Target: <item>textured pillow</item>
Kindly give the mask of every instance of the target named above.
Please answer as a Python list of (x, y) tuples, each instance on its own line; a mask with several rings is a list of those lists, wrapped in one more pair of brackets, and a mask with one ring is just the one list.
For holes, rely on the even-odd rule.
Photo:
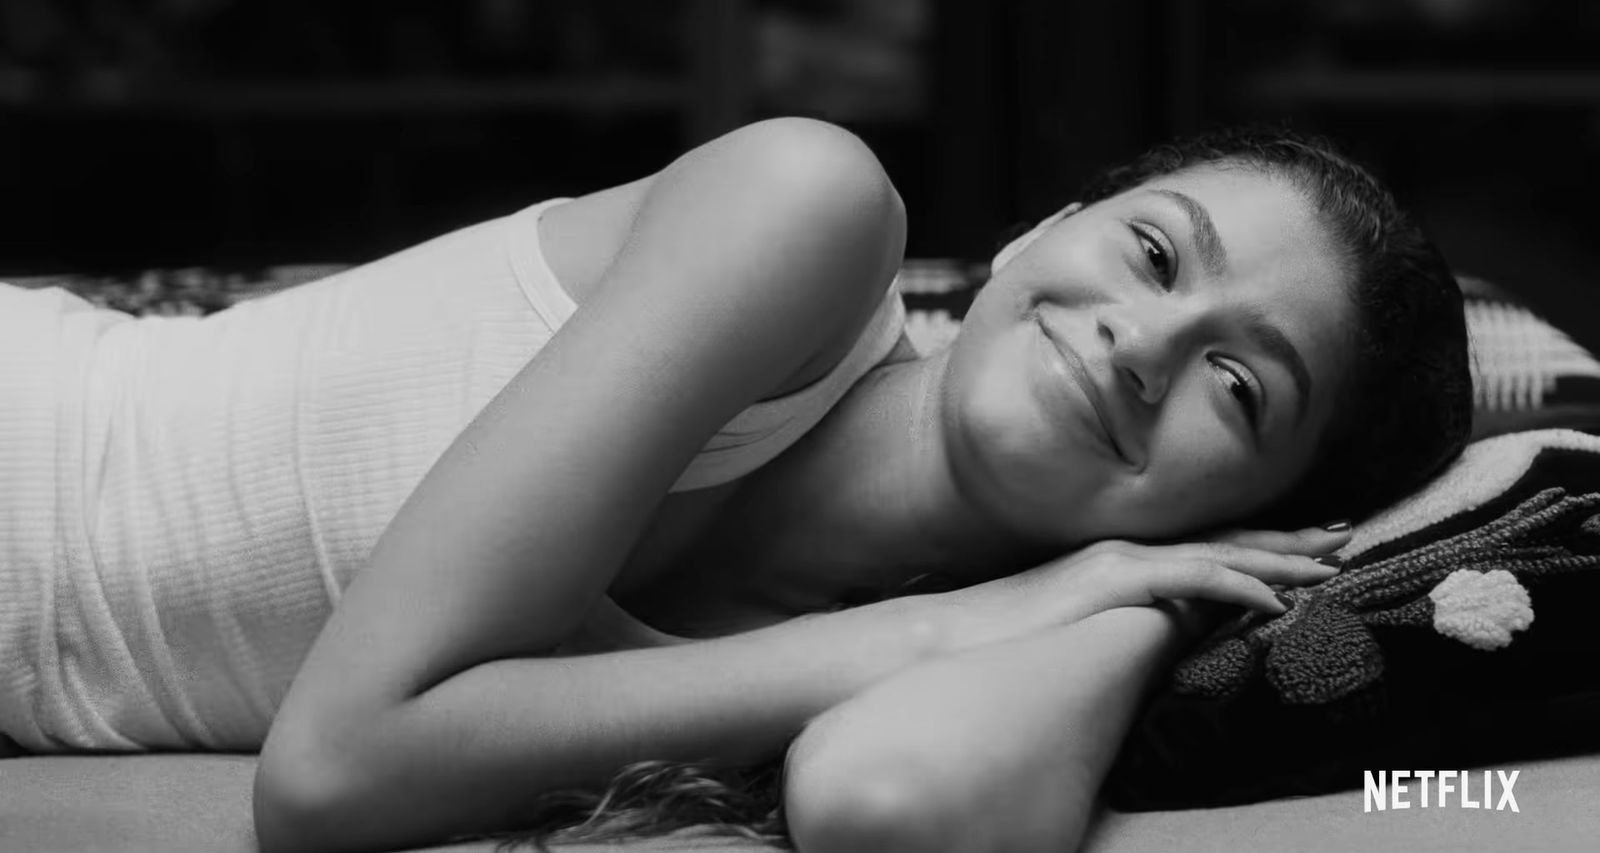
[(987, 278), (988, 265), (973, 265), (938, 259), (906, 259), (898, 275), (898, 282), (907, 310), (906, 334), (919, 353), (927, 354), (946, 346), (953, 341), (960, 327), (960, 323), (977, 290)]
[[(221, 310), (235, 303), (331, 275), (349, 267), (336, 264), (309, 264), (252, 268), (229, 269), (209, 267), (154, 269), (119, 275), (95, 275), (73, 274), (15, 277), (0, 275), (0, 279), (20, 287), (61, 287), (97, 305), (137, 315), (202, 316)], [(906, 259), (899, 272), (898, 282), (908, 309), (907, 332), (920, 352), (930, 352), (950, 343), (978, 287), (987, 279), (988, 267), (944, 259)]]
[(1454, 769), (1600, 748), (1600, 631), (1594, 630), (1594, 608), (1600, 601), (1600, 439), (1565, 429), (1517, 433), (1477, 442), (1431, 486), (1357, 527), (1341, 574), (1315, 588), (1292, 590), (1293, 608), (1280, 618), (1249, 614), (1226, 626), (1178, 665), (1137, 719), (1107, 783), (1108, 799), (1120, 810), (1141, 810), (1238, 804), (1289, 795), (1318, 794), (1362, 785), (1363, 770), (1426, 768)]
[(55, 286), (76, 294), (96, 305), (136, 315), (181, 316), (203, 316), (228, 307), (236, 302), (316, 280), (346, 269), (348, 265), (308, 264), (239, 269), (226, 269), (197, 267), (149, 270), (123, 275), (56, 275), (0, 278), (13, 285), (32, 288)]
[(1458, 278), (1466, 300), (1465, 307), (1473, 360), (1474, 410), (1473, 438), (1481, 438), (1521, 430), (1561, 427), (1600, 432), (1600, 360), (1569, 337), (1502, 290), (1482, 280), (1466, 276)]

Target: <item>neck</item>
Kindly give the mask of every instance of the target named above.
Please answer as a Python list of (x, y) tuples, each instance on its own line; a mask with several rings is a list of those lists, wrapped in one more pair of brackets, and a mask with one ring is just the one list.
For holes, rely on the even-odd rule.
[(924, 573), (942, 573), (964, 584), (1003, 575), (1042, 561), (1050, 552), (1022, 538), (999, 519), (961, 475), (959, 451), (945, 417), (942, 392), (949, 356), (944, 351), (928, 357), (885, 365), (864, 378), (786, 458), (776, 473), (779, 486), (772, 507), (781, 513), (784, 540), (805, 542), (806, 566), (796, 568), (839, 589), (861, 584), (886, 591)]

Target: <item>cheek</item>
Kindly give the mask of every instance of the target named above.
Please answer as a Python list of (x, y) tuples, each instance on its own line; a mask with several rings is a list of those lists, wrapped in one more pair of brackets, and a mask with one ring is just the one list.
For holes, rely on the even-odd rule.
[(1034, 366), (1028, 361), (1032, 356), (1024, 330), (1012, 328), (958, 342), (952, 352), (945, 404), (955, 427), (968, 438), (967, 445), (990, 461), (1007, 459), (1037, 463), (1060, 456), (1065, 449), (1062, 433), (1043, 417), (1030, 384)]
[(1173, 530), (1187, 531), (1235, 521), (1257, 508), (1276, 486), (1265, 461), (1213, 414), (1206, 412), (1182, 418), (1172, 417), (1161, 423), (1152, 443), (1151, 465), (1139, 485), (1146, 506)]
[(975, 334), (994, 334), (997, 328), (1014, 321), (1026, 311), (1027, 288), (1017, 280), (1009, 267), (1003, 274), (995, 276), (978, 290), (965, 313), (964, 326), (970, 325), (975, 326)]
[(1126, 227), (1118, 223), (1102, 222), (1091, 227), (1087, 221), (1079, 221), (1077, 230), (1061, 229), (1036, 243), (1033, 251), (1018, 266), (1018, 274), (1046, 282), (1060, 283), (1070, 288), (1089, 286), (1116, 276), (1124, 261), (1119, 240), (1123, 235), (1118, 229)]
[(1108, 481), (1105, 464), (1071, 434), (1055, 423), (1041, 406), (1032, 384), (1038, 371), (1029, 330), (1017, 326), (986, 337), (975, 336), (952, 349), (943, 404), (947, 428), (960, 437), (953, 443), (961, 469), (979, 480), (990, 510), (1017, 529), (1046, 542), (1066, 538), (1088, 507), (1098, 506)]

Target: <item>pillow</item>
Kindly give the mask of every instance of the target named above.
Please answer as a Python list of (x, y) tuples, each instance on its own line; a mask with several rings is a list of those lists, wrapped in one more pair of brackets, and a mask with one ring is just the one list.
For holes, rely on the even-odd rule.
[(1224, 627), (1181, 662), (1140, 713), (1110, 775), (1105, 792), (1115, 809), (1140, 810), (1226, 805), (1361, 787), (1364, 770), (1424, 768), (1451, 769), (1600, 749), (1600, 632), (1593, 628), (1600, 597), (1600, 438), (1568, 430), (1520, 432), (1473, 443), (1456, 463), (1427, 488), (1360, 525), (1342, 554), (1347, 561), (1341, 574), (1313, 588), (1291, 590), (1292, 609), (1278, 618), (1249, 613)]
[(1471, 350), (1474, 393), (1473, 438), (1482, 438), (1521, 430), (1561, 427), (1600, 432), (1600, 359), (1502, 290), (1480, 279), (1462, 275), (1458, 280), (1463, 291)]
[(31, 288), (56, 286), (80, 296), (95, 305), (136, 315), (203, 316), (225, 308), (239, 301), (316, 280), (346, 269), (349, 265), (307, 264), (237, 269), (196, 267), (152, 270), (120, 275), (55, 275), (0, 278), (13, 285)]
[(932, 259), (905, 259), (897, 278), (897, 282), (907, 309), (906, 333), (918, 353), (927, 354), (951, 344), (959, 330), (960, 322), (978, 289), (987, 278), (988, 265), (970, 265), (950, 260)]

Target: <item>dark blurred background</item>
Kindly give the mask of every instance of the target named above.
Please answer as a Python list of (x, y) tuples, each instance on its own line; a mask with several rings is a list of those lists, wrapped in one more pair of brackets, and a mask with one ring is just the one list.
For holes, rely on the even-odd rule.
[(1459, 269), (1491, 278), (1562, 322), (1583, 344), (1600, 346), (1600, 317), (1595, 316), (1600, 180), (1600, 3), (1558, 0), (634, 0), (0, 0), (0, 273), (127, 270), (145, 266), (240, 265), (363, 260), (553, 195), (581, 193), (657, 170), (686, 148), (746, 121), (782, 113), (823, 117), (853, 129), (876, 149), (909, 204), (912, 256), (987, 259), (1012, 225), (1047, 214), (1092, 172), (1168, 135), (1240, 120), (1281, 120), (1332, 135), (1374, 166), (1417, 211)]

